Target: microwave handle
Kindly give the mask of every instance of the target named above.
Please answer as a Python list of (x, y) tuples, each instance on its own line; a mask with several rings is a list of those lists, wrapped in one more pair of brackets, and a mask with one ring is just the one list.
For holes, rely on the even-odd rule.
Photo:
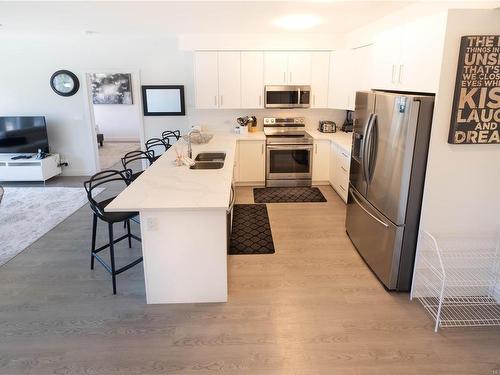
[(298, 90), (298, 99), (297, 104), (299, 104), (300, 106), (301, 102), (300, 104), (301, 100), (300, 97), (301, 91), (299, 87)]

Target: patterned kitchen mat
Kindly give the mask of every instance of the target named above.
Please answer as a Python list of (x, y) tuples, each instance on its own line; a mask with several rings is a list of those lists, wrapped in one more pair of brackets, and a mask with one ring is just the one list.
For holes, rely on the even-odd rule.
[(267, 209), (266, 204), (235, 204), (233, 210), (233, 223), (229, 249), (228, 254), (232, 255), (243, 254), (273, 254), (275, 251)]
[(254, 188), (253, 190), (255, 203), (284, 203), (307, 202), (326, 202), (327, 200), (318, 188), (314, 187), (268, 187), (264, 188)]

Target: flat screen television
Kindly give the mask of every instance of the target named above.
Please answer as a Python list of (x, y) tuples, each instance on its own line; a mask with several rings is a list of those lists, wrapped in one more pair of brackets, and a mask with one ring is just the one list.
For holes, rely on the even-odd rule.
[(49, 152), (49, 147), (47, 135), (45, 117), (41, 116), (8, 116), (6, 117), (0, 117), (0, 153), (37, 153), (39, 149), (47, 153)]

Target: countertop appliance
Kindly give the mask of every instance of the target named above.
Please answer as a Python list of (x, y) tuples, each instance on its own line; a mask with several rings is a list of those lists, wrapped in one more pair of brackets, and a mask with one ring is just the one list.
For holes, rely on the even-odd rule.
[(266, 136), (266, 186), (270, 187), (285, 186), (311, 186), (312, 182), (313, 137), (305, 131), (305, 120), (301, 117), (295, 118), (264, 118), (264, 132)]
[(336, 131), (336, 123), (332, 121), (325, 120), (321, 120), (320, 122), (319, 120), (319, 125), (318, 130), (323, 133), (335, 133)]
[(353, 111), (348, 110), (346, 114), (346, 118), (341, 128), (342, 131), (347, 132), (352, 132), (353, 130)]
[(374, 91), (374, 92), (356, 92), (350, 172), (349, 193), (346, 218), (346, 230), (352, 242), (369, 267), (388, 290), (409, 291), (412, 279), (427, 157), (434, 101), (434, 95), (409, 94)]
[(295, 85), (284, 85), (280, 86), (268, 85), (265, 88), (265, 108), (309, 108), (310, 106), (311, 87), (306, 85), (299, 86)]

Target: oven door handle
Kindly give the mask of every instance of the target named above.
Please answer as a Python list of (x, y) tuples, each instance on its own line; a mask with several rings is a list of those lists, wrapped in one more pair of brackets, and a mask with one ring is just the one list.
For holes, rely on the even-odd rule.
[(287, 144), (283, 144), (279, 145), (267, 145), (267, 149), (272, 150), (288, 150), (292, 149), (297, 150), (312, 150), (313, 146), (314, 145), (305, 145)]

